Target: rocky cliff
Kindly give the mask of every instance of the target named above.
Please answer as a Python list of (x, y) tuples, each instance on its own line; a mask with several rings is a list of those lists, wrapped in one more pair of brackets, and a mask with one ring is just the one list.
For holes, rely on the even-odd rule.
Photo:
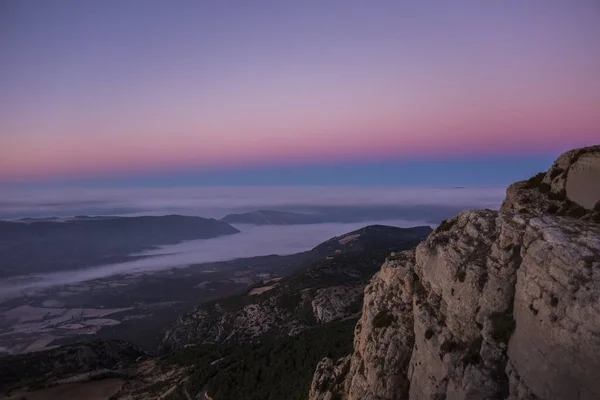
[(317, 366), (310, 392), (310, 400), (357, 399), (540, 399), (600, 399), (600, 145), (572, 151), (560, 156), (548, 172), (508, 187), (506, 199), (499, 212), (487, 210), (466, 211), (443, 223), (417, 249), (390, 255), (366, 288), (362, 316), (355, 329), (353, 354), (338, 360), (324, 359)]

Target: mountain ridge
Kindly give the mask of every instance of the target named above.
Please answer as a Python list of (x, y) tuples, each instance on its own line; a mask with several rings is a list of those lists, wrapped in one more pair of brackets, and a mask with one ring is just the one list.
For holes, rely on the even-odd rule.
[(255, 341), (265, 336), (277, 336), (295, 334), (312, 326), (348, 317), (360, 311), (363, 288), (389, 252), (413, 247), (431, 231), (430, 227), (401, 228), (377, 225), (362, 228), (328, 240), (311, 250), (319, 259), (309, 263), (293, 275), (278, 281), (268, 281), (252, 289), (244, 296), (236, 296), (223, 299), (198, 307), (193, 311), (179, 318), (177, 323), (165, 336), (165, 348), (173, 349), (196, 343), (235, 343)]
[(80, 217), (64, 220), (46, 220), (0, 221), (0, 257), (3, 261), (0, 271), (0, 276), (6, 277), (31, 273), (78, 269), (104, 264), (108, 264), (125, 260), (133, 253), (149, 249), (159, 245), (173, 244), (186, 240), (211, 238), (238, 233), (238, 229), (222, 221), (192, 216), (169, 215), (163, 216), (111, 217)]
[(271, 210), (257, 210), (241, 213), (235, 213), (229, 214), (219, 220), (232, 224), (272, 225), (310, 224), (329, 222), (325, 215), (301, 213), (287, 211)]
[[(225, 215), (221, 220), (234, 224), (265, 225), (284, 225), (328, 223), (360, 223), (371, 224), (377, 221), (392, 221), (397, 220), (412, 221), (416, 224), (420, 224), (424, 221), (428, 224), (437, 224), (442, 220), (461, 211), (465, 206), (448, 204), (444, 205), (432, 203), (418, 204), (409, 203), (401, 204), (388, 204), (358, 205), (354, 204), (342, 205), (307, 205), (287, 206), (282, 209), (262, 209)], [(465, 204), (471, 204), (467, 199)]]

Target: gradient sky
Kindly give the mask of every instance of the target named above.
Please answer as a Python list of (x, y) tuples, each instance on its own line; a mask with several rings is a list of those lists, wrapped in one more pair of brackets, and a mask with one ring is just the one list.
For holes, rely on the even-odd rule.
[(0, 182), (119, 182), (153, 184), (160, 182), (219, 184), (440, 183), (505, 183), (545, 168), (562, 150), (600, 142), (600, 4), (597, 0), (407, 1), (304, 0), (300, 1), (191, 1), (111, 0), (102, 1), (4, 0), (0, 4)]

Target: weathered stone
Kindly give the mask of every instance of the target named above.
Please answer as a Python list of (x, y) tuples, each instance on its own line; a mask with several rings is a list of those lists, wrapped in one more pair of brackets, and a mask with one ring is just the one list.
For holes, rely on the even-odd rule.
[(348, 372), (350, 365), (351, 356), (347, 356), (335, 362), (329, 358), (326, 358), (320, 361), (316, 368), (315, 377), (311, 385), (310, 394), (310, 398), (316, 400), (335, 400), (336, 393), (342, 392), (344, 389), (344, 381)]
[(527, 215), (559, 215), (600, 222), (600, 146), (592, 146), (566, 152), (558, 158), (547, 172), (539, 174), (527, 181), (516, 182), (508, 187), (506, 198), (501, 207), (500, 212), (515, 212)]
[(414, 341), (412, 303), (415, 276), (413, 272), (414, 250), (403, 253), (399, 253), (392, 259), (388, 259), (383, 265), (380, 272), (373, 278), (371, 283), (366, 287), (362, 317), (355, 329), (354, 353), (350, 367), (349, 378), (346, 382), (345, 389), (348, 394), (347, 398), (352, 400), (389, 399), (395, 398), (400, 393), (407, 393), (409, 388), (407, 374), (410, 358), (410, 354)]
[[(598, 183), (589, 171), (596, 168), (600, 146), (564, 153), (548, 172), (529, 181), (510, 185), (501, 211), (467, 211), (444, 223), (413, 251), (397, 253), (385, 263), (366, 289), (362, 317), (355, 330), (354, 354), (342, 361), (349, 368), (341, 368), (330, 360), (321, 364), (316, 372), (310, 399), (429, 399), (589, 400), (600, 398), (600, 225), (594, 221), (598, 210), (585, 209), (596, 191), (580, 189)], [(317, 385), (328, 381), (328, 377), (335, 377), (335, 385)]]
[(588, 209), (592, 209), (600, 200), (600, 151), (593, 153), (588, 153), (581, 155), (575, 163), (570, 167), (567, 177), (566, 188), (566, 194), (569, 199)]
[(538, 397), (546, 399), (600, 399), (600, 226), (592, 226), (572, 219), (544, 217), (532, 220), (526, 231), (527, 240), (531, 242), (524, 256), (522, 265), (518, 272), (514, 309), (516, 329), (510, 341), (509, 354), (512, 363), (524, 382)]
[(333, 286), (316, 290), (314, 297), (311, 303), (314, 315), (318, 323), (325, 323), (340, 319), (352, 314), (354, 310), (354, 304), (361, 302), (364, 289), (363, 285), (345, 286), (339, 286)]

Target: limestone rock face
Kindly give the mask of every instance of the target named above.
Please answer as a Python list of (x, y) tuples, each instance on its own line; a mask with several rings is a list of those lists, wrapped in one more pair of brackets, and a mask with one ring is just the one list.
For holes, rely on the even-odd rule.
[(389, 398), (397, 393), (408, 393), (408, 382), (407, 375), (411, 349), (414, 343), (414, 335), (412, 331), (412, 299), (414, 288), (414, 251), (406, 251), (388, 259), (366, 288), (364, 294), (363, 314), (355, 329), (354, 354), (336, 362), (326, 358), (318, 366), (311, 388), (311, 399), (329, 400), (339, 398), (340, 393), (349, 393), (348, 399), (368, 399)]
[(412, 298), (414, 290), (414, 251), (408, 251), (386, 261), (380, 271), (365, 290), (363, 314), (355, 330), (354, 352), (350, 367), (350, 379), (345, 383), (351, 399), (367, 399), (388, 398), (398, 393), (407, 393), (409, 384), (407, 376), (410, 351), (414, 343), (414, 334), (411, 328), (413, 323), (412, 306)]
[[(600, 399), (600, 225), (594, 221), (595, 211), (575, 192), (569, 192), (569, 181), (579, 169), (596, 161), (597, 147), (566, 153), (538, 181), (538, 187), (524, 181), (511, 186), (501, 212), (485, 210), (467, 211), (444, 223), (413, 251), (402, 252), (388, 258), (366, 289), (362, 316), (355, 328), (354, 353), (338, 361), (326, 359), (317, 366), (309, 399), (387, 399), (512, 399), (545, 400)], [(559, 213), (546, 213), (549, 206), (563, 207), (568, 211)], [(545, 181), (550, 190), (539, 188)], [(564, 190), (564, 197), (552, 195)]]
[(600, 200), (600, 146), (593, 146), (584, 148), (572, 150), (560, 156), (553, 165), (544, 178), (544, 183), (550, 185), (552, 193), (559, 193), (564, 191), (567, 198), (572, 201), (587, 209), (592, 209)]
[(500, 210), (502, 212), (514, 212), (537, 215), (552, 215), (567, 216), (600, 222), (600, 145), (570, 151), (560, 156), (546, 173), (541, 173), (528, 180), (515, 183), (508, 188), (506, 198)]
[(600, 399), (600, 225), (593, 226), (571, 219), (545, 217), (530, 221), (525, 238), (528, 250), (518, 271), (514, 305), (516, 328), (510, 341), (508, 353), (512, 364), (521, 377), (538, 397), (546, 399)]
[[(588, 209), (592, 209), (596, 204), (600, 204), (600, 151), (593, 153), (587, 153), (582, 155), (578, 158), (577, 162), (573, 164), (569, 170), (567, 177), (566, 190), (567, 197), (573, 201)], [(596, 184), (589, 184), (592, 182), (596, 182)]]
[(335, 362), (331, 358), (326, 358), (319, 362), (317, 366), (313, 381), (311, 385), (310, 394), (310, 398), (324, 400), (335, 400), (337, 395), (345, 390), (344, 385), (344, 381), (348, 373), (349, 366), (350, 366), (351, 357), (350, 355)]
[(318, 289), (311, 303), (314, 315), (318, 323), (325, 323), (341, 319), (350, 315), (356, 314), (355, 305), (361, 301), (363, 295), (364, 285), (348, 286), (344, 286), (340, 285)]

